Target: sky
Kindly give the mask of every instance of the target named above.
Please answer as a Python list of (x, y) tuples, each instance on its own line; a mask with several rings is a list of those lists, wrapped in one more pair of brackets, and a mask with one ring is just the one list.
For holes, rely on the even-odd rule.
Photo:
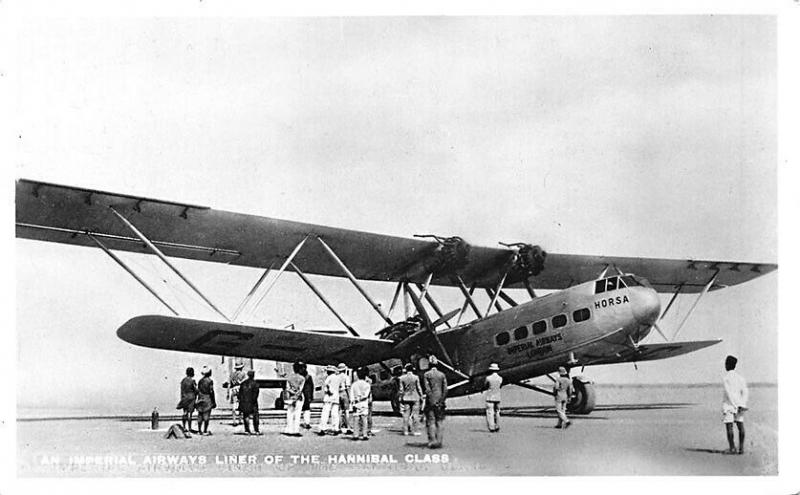
[[(477, 246), (524, 240), (558, 253), (768, 262), (778, 262), (776, 47), (775, 17), (709, 16), (547, 17), (466, 17), (25, 19), (17, 28), (15, 101), (16, 177), (209, 206), (219, 209), (403, 236), (424, 233), (460, 236)], [(167, 311), (100, 251), (16, 239), (17, 407), (145, 412), (155, 405), (171, 410), (184, 367), (215, 363), (215, 358), (134, 347), (116, 338), (115, 330), (130, 317)], [(726, 353), (737, 354), (748, 381), (777, 382), (778, 368), (777, 272), (745, 284), (706, 295), (681, 333), (681, 340), (724, 338), (723, 343), (698, 353), (658, 362), (590, 368), (586, 373), (600, 383), (717, 382)], [(338, 328), (338, 323), (292, 274), (285, 275), (257, 312), (257, 321), (267, 324)], [(257, 270), (179, 260), (175, 263), (223, 309), (231, 312), (260, 274)], [(152, 258), (122, 253), (188, 315), (210, 317), (210, 313)], [(380, 320), (345, 280), (321, 280), (338, 310), (366, 335), (380, 328)], [(661, 326), (671, 334), (694, 300), (685, 295)], [(368, 283), (369, 290), (387, 307), (394, 287)], [(461, 302), (455, 293), (440, 288), (433, 293), (455, 309)]]

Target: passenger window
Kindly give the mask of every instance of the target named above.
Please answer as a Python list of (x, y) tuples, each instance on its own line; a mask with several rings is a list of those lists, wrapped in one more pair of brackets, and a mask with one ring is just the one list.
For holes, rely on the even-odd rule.
[(588, 320), (590, 317), (590, 312), (588, 308), (583, 308), (573, 312), (573, 319), (576, 323)]
[(604, 293), (606, 285), (606, 279), (596, 280), (595, 293), (596, 294)]
[(532, 330), (534, 334), (540, 334), (545, 332), (547, 328), (547, 326), (546, 321), (542, 320), (535, 322), (532, 327)]
[(500, 346), (508, 344), (510, 340), (510, 335), (506, 332), (502, 332), (498, 334), (497, 334), (495, 338), (496, 342), (497, 345)]
[(380, 380), (383, 381), (387, 380), (389, 377), (389, 373), (386, 371), (384, 370), (380, 372)]
[(566, 315), (562, 314), (556, 316), (552, 318), (552, 322), (553, 328), (559, 328), (565, 326), (567, 323), (567, 319)]
[(616, 290), (617, 286), (617, 280), (616, 276), (611, 278), (607, 279), (607, 283), (606, 288), (607, 291), (611, 291)]
[(519, 340), (524, 339), (528, 337), (528, 328), (524, 326), (518, 328), (514, 330), (514, 336), (515, 340)]

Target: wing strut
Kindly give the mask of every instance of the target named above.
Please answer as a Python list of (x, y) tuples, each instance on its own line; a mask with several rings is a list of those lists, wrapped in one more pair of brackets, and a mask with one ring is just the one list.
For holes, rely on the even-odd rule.
[(348, 278), (376, 311), (389, 325), (394, 324), (375, 302), (367, 293), (352, 273), (342, 261), (329, 246), (325, 243), (321, 237), (317, 236), (317, 239), (331, 257), (339, 266)]
[[(491, 301), (487, 309), (486, 314), (488, 315), (491, 310), (492, 306), (494, 306), (497, 301), (498, 296), (500, 291), (502, 291), (504, 284), (508, 274), (508, 271), (506, 271), (500, 281), (497, 287), (492, 296)], [(501, 310), (498, 306), (498, 311), (502, 311)]]
[(720, 271), (718, 268), (715, 273), (709, 281), (704, 287), (699, 296), (695, 300), (693, 304), (688, 312), (676, 330), (672, 337), (673, 341), (675, 339), (682, 328), (696, 307), (699, 302), (708, 291), (715, 281)]
[(109, 206), (112, 212), (158, 257), (174, 272), (196, 293), (218, 314), (223, 317), (227, 322), (232, 321), (221, 311), (184, 275), (177, 269), (155, 245), (129, 221), (112, 207)]
[(659, 320), (663, 319), (675, 301), (677, 297), (683, 288), (685, 283), (680, 283), (682, 284), (678, 285), (673, 295), (664, 311), (659, 318)]
[(284, 262), (278, 271), (274, 279), (270, 283), (270, 284), (249, 312), (249, 315), (252, 316), (258, 307), (275, 285), (287, 267), (289, 265), (308, 239), (308, 235), (306, 235), (296, 246)]
[(117, 256), (92, 234), (87, 232), (86, 235), (95, 242), (97, 246), (101, 249), (123, 268), (165, 306), (176, 316), (179, 316), (178, 312), (174, 309), (163, 299), (154, 290)]
[(290, 262), (290, 266), (328, 308), (345, 327), (352, 335), (358, 337), (359, 335), (343, 318), (332, 306), (328, 300), (324, 296), (303, 272), (292, 262)]
[(465, 304), (464, 308), (465, 310), (468, 303), (475, 313), (478, 318), (482, 318), (483, 316), (472, 297), (471, 296), (474, 291), (475, 287), (474, 283), (469, 292), (467, 289), (461, 277), (459, 275), (457, 278), (458, 286), (465, 298)]
[(267, 269), (266, 268), (258, 280), (239, 305), (235, 311), (232, 318), (235, 322), (237, 320), (240, 314), (244, 309), (249, 301), (266, 278), (270, 271), (274, 265), (274, 260)]
[(402, 282), (398, 282), (389, 310), (387, 315), (390, 319), (392, 313), (395, 308), (399, 298), (400, 293), (402, 289)]

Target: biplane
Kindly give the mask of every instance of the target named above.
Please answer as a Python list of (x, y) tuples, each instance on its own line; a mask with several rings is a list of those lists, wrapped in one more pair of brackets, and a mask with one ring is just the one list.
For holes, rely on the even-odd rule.
[[(216, 210), (203, 206), (19, 179), (16, 185), (16, 236), (22, 238), (100, 248), (164, 305), (169, 314), (134, 316), (117, 330), (117, 336), (128, 343), (158, 349), (321, 365), (343, 362), (352, 368), (369, 367), (375, 400), (391, 400), (393, 375), (404, 362), (413, 362), (424, 369), (434, 355), (446, 371), (451, 397), (482, 391), (490, 363), (498, 363), (505, 382), (551, 395), (550, 389), (529, 382), (533, 378), (548, 376), (562, 366), (569, 368), (664, 359), (709, 347), (721, 340), (675, 341), (677, 334), (705, 293), (742, 283), (776, 270), (776, 264), (744, 262), (595, 256), (549, 253), (535, 244), (509, 243), (494, 247), (473, 246), (456, 236), (422, 235), (405, 238)], [(272, 328), (246, 321), (246, 309), (260, 303), (283, 272), (294, 272), (342, 324), (343, 330)], [(234, 311), (228, 313), (216, 305), (170, 261), (173, 257), (256, 268), (264, 271)], [(159, 258), (187, 284), (217, 315), (213, 320), (182, 316), (115, 253), (120, 251), (150, 254)], [(383, 320), (381, 329), (356, 329), (347, 322), (315, 282), (315, 277), (344, 277)], [(669, 339), (658, 324), (681, 294), (696, 295), (695, 301)], [(573, 377), (576, 392), (568, 408), (577, 413), (590, 413), (596, 400), (592, 381), (581, 375)], [(387, 311), (365, 289), (364, 280), (394, 284), (394, 295)], [(458, 292), (462, 305), (446, 313), (431, 292), (437, 285)], [(412, 309), (399, 317), (392, 317), (401, 299)], [(654, 329), (664, 342), (641, 343)], [(479, 304), (476, 291), (485, 292), (490, 304)], [(662, 312), (660, 293), (673, 294)]]

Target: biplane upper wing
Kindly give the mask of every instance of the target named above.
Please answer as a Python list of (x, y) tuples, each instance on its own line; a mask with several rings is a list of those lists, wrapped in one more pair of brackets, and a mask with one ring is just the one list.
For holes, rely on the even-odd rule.
[(650, 344), (640, 344), (637, 349), (627, 348), (613, 355), (600, 356), (594, 357), (590, 355), (581, 355), (581, 365), (588, 365), (613, 364), (617, 363), (636, 362), (664, 359), (696, 351), (721, 342), (721, 340), (718, 339), (714, 340), (681, 342), (673, 342)]
[(309, 364), (320, 365), (336, 364), (342, 362), (353, 368), (377, 362), (391, 355), (393, 343), (387, 340), (323, 334), (297, 330), (278, 329), (166, 316), (146, 315), (130, 319), (117, 330), (117, 335), (126, 342), (150, 348), (206, 354), (235, 356), (289, 362), (302, 361)]
[(534, 274), (517, 268), (512, 249), (471, 246), (458, 263), (442, 263), (439, 242), (370, 233), (217, 210), (201, 206), (20, 179), (16, 185), (16, 236), (23, 238), (95, 247), (89, 233), (111, 249), (145, 253), (149, 250), (109, 208), (119, 212), (168, 256), (254, 267), (278, 267), (304, 238), (310, 237), (293, 261), (300, 269), (310, 274), (342, 276), (342, 270), (316, 238), (323, 239), (356, 277), (363, 280), (424, 282), (428, 272), (434, 272), (432, 283), (438, 285), (455, 285), (457, 273), (465, 283), (480, 288), (494, 288), (505, 273), (510, 273), (506, 287), (522, 287), (525, 277), (538, 289), (562, 289), (597, 277), (604, 268), (612, 266), (647, 278), (656, 290), (669, 293), (681, 285), (683, 293), (698, 292), (718, 273), (712, 290), (744, 282), (776, 269), (775, 264), (648, 258), (591, 256), (547, 253), (542, 270)]

